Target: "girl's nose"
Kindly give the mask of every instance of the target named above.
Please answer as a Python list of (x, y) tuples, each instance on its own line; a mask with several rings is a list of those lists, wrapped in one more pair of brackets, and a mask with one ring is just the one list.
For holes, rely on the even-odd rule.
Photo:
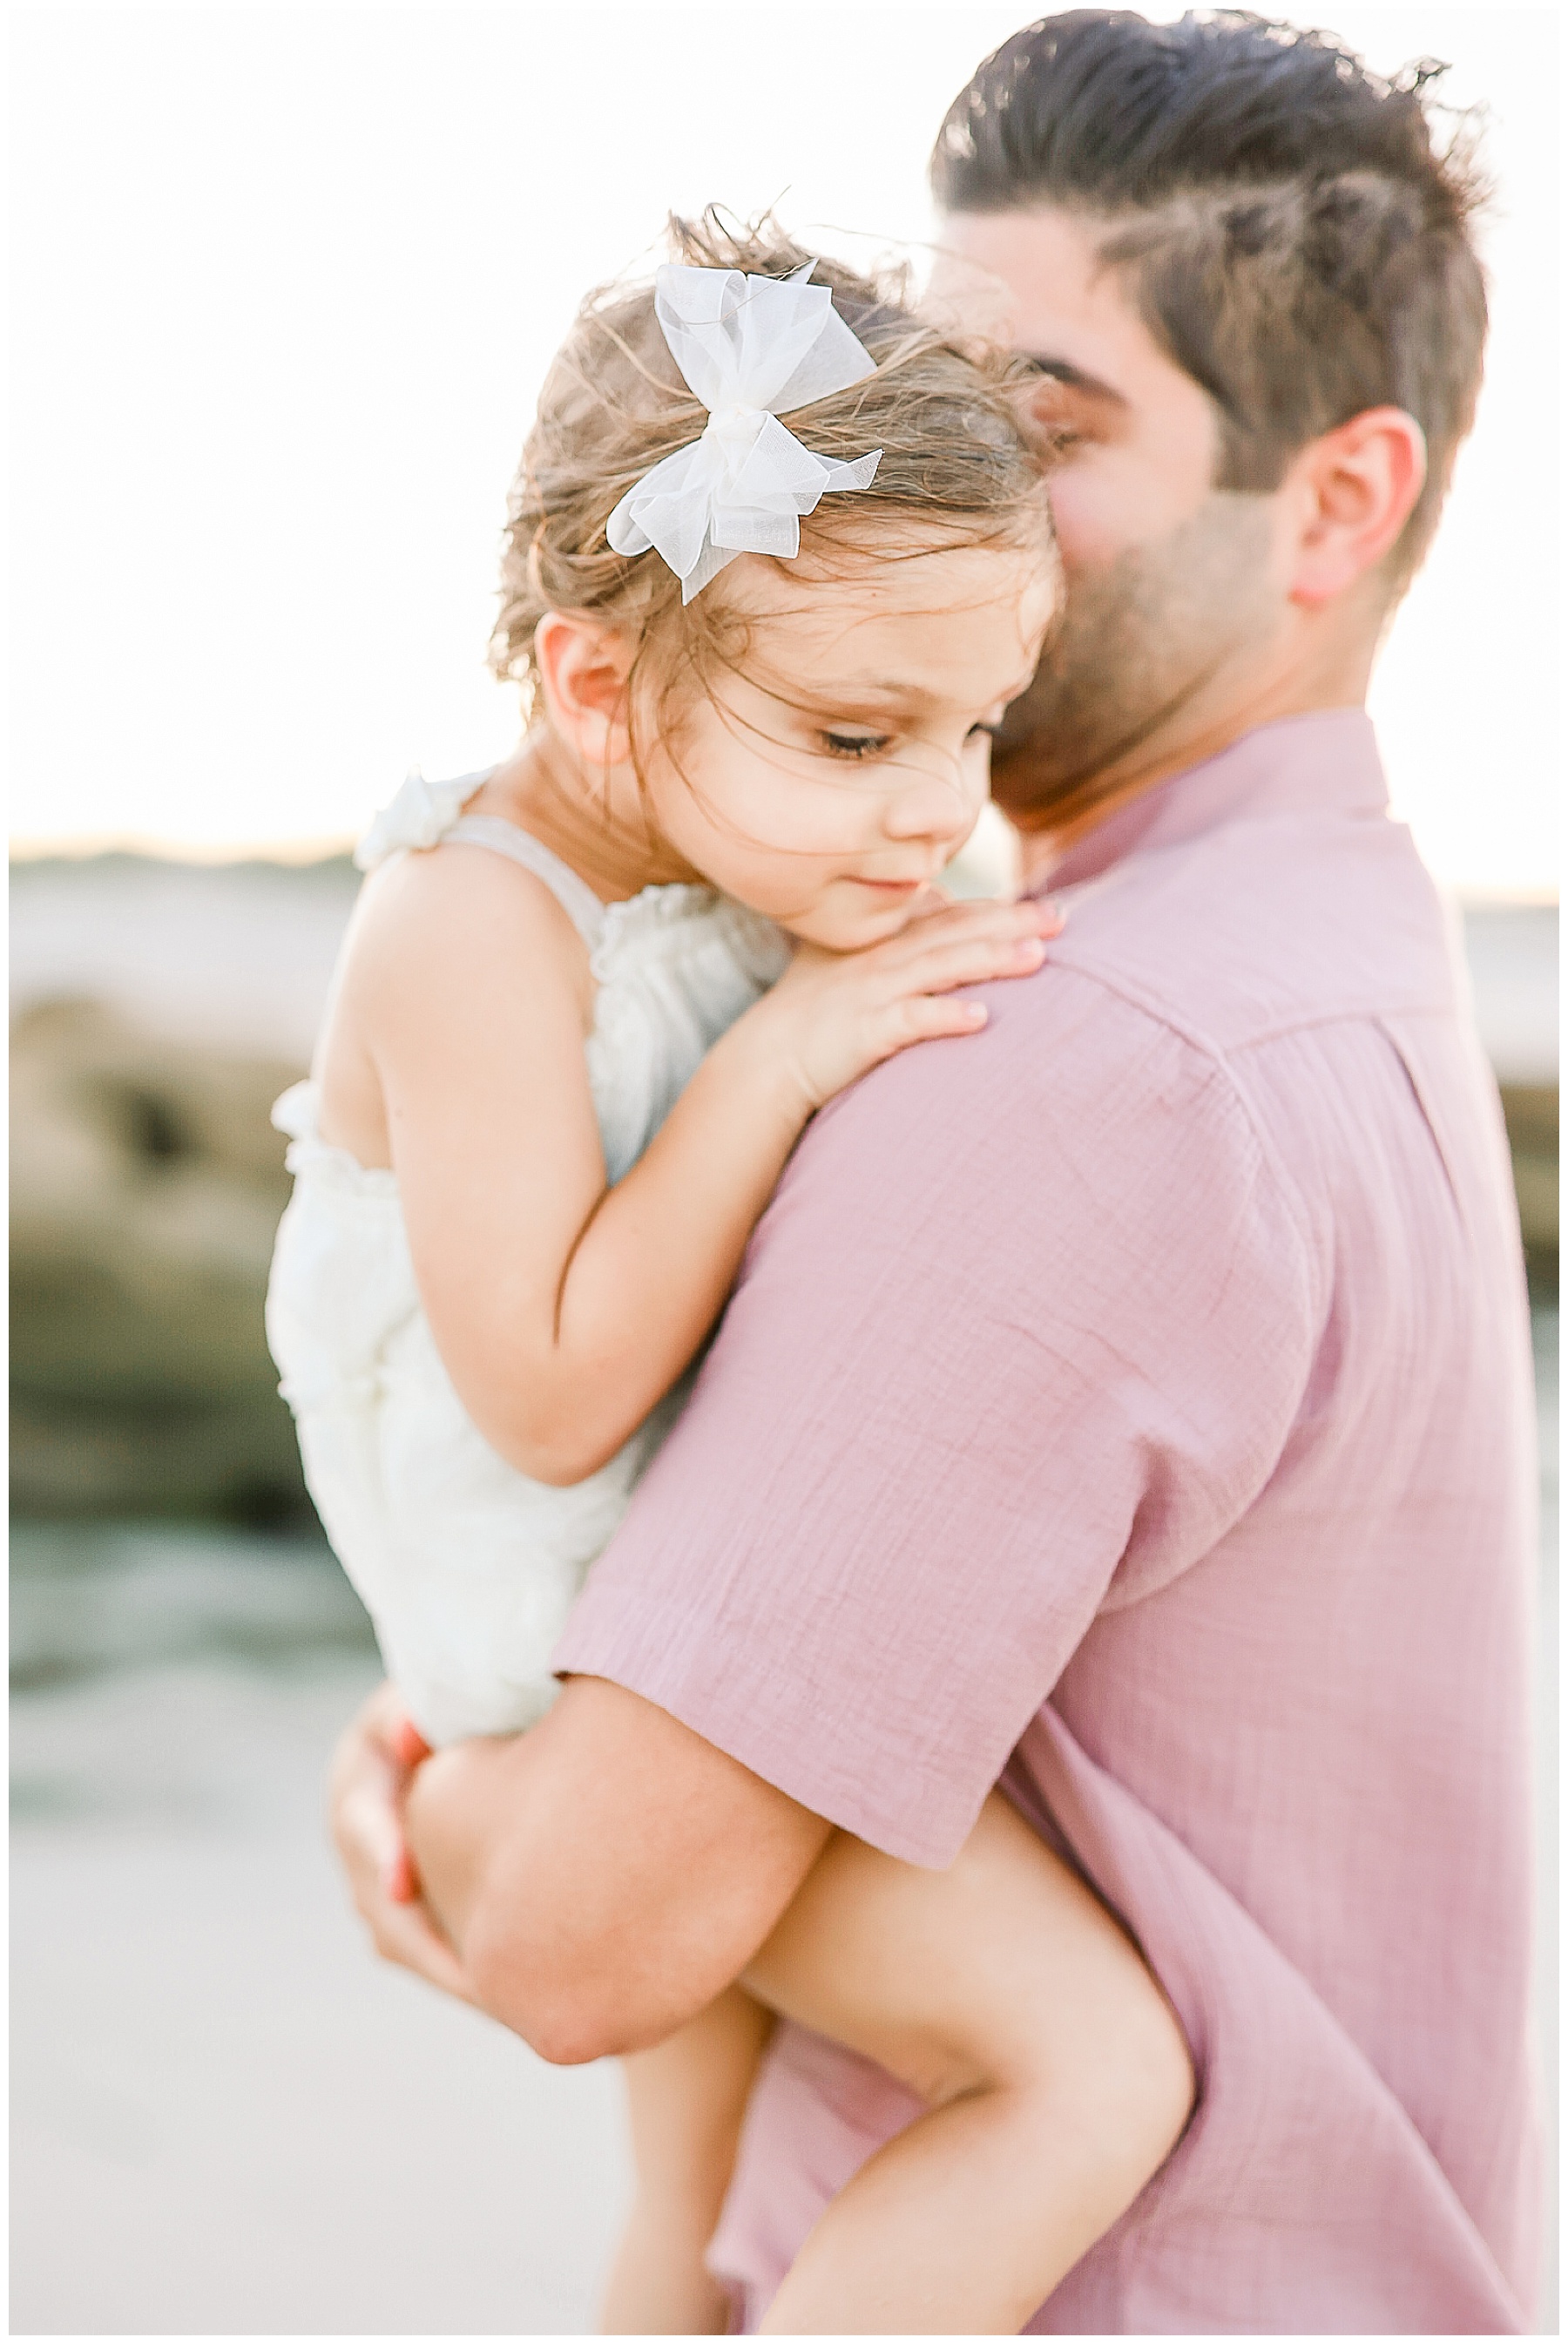
[(906, 783), (890, 797), (884, 813), (883, 828), (890, 839), (930, 838), (940, 842), (957, 838), (973, 824), (980, 793), (961, 769), (949, 773), (928, 772), (908, 774)]

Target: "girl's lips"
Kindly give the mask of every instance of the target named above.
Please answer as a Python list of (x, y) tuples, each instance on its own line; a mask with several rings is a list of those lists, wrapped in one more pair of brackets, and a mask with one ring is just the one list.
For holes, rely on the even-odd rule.
[(860, 877), (853, 883), (882, 893), (896, 894), (910, 894), (918, 891), (930, 883), (923, 879), (892, 880), (880, 880)]

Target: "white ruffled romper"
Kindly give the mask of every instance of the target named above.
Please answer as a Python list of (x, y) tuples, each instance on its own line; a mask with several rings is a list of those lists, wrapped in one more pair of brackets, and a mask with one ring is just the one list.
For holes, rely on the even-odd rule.
[[(372, 1616), (388, 1672), (431, 1743), (524, 1728), (542, 1715), (555, 1693), (548, 1660), (588, 1565), (606, 1545), (679, 1403), (672, 1394), (599, 1471), (570, 1488), (549, 1487), (519, 1474), (492, 1450), (466, 1414), (439, 1356), (418, 1296), (393, 1171), (369, 1168), (317, 1137), (317, 1086), (305, 1081), (278, 1100), (273, 1119), (292, 1139), (286, 1160), (297, 1184), (278, 1231), (266, 1312), (268, 1340), (297, 1424), (308, 1486), (334, 1549)], [(484, 776), (431, 785), (414, 775), (369, 831), (356, 858), (366, 870), (408, 848), (464, 845), (505, 854), (533, 871), (556, 895), (586, 941), (598, 989), (585, 1054), (610, 1184), (636, 1163), (707, 1050), (783, 971), (789, 945), (773, 924), (702, 885), (662, 885), (610, 906), (532, 835), (499, 818), (462, 813)]]

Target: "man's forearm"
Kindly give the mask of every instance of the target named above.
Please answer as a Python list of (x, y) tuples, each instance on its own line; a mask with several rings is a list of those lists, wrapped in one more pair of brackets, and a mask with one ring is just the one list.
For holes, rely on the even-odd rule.
[(408, 1838), (427, 1898), (457, 1950), (478, 2002), (550, 2060), (569, 2064), (661, 2041), (732, 1981), (767, 1936), (826, 1842), (829, 1825), (650, 1703), (599, 1679), (575, 1679), (541, 1725), (513, 1740), (465, 1744), (433, 1757), (416, 1776), (407, 1808)]

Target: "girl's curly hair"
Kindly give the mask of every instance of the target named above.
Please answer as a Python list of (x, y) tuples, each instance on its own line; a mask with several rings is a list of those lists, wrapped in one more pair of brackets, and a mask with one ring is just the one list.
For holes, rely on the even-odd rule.
[[(519, 684), (530, 719), (540, 710), (534, 631), (548, 611), (588, 614), (636, 636), (633, 673), (651, 672), (665, 695), (683, 675), (705, 682), (715, 661), (733, 666), (743, 625), (724, 600), (724, 572), (685, 606), (678, 580), (655, 551), (628, 558), (609, 548), (605, 527), (620, 497), (663, 458), (698, 439), (708, 414), (681, 378), (655, 315), (653, 288), (621, 285), (590, 294), (547, 377), (509, 501), (502, 570), (501, 609), (489, 650), (495, 673)], [(1023, 434), (1020, 396), (1029, 369), (1004, 351), (921, 321), (905, 268), (869, 275), (821, 259), (813, 273), (876, 362), (875, 374), (787, 418), (792, 432), (818, 454), (850, 459), (879, 447), (882, 460), (868, 490), (826, 500), (801, 525), (802, 551), (889, 558), (937, 544), (1018, 546), (1054, 561), (1039, 454)], [(699, 221), (669, 218), (671, 258), (690, 264), (781, 278), (812, 258), (767, 217), (752, 225), (729, 224), (711, 207)]]

